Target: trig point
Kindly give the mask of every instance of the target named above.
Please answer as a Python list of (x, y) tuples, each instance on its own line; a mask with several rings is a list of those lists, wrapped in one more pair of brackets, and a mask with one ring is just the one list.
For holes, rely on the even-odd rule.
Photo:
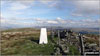
[(47, 44), (48, 43), (47, 36), (47, 29), (45, 28), (41, 28), (40, 37), (39, 44)]

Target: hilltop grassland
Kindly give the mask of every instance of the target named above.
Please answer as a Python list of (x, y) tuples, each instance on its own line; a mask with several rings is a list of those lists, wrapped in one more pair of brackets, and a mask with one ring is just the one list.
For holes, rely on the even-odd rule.
[[(39, 44), (40, 30), (41, 29), (31, 28), (18, 28), (20, 29), (16, 28), (18, 29), (13, 29), (5, 30), (1, 31), (1, 37), (0, 44), (1, 42), (1, 47), (0, 51), (2, 55), (56, 55), (60, 54), (61, 55), (65, 55), (64, 51), (65, 53), (67, 49), (68, 53), (65, 54), (69, 55), (80, 55), (79, 46), (80, 46), (79, 41), (78, 34), (80, 33), (75, 32), (71, 32), (73, 33), (69, 32), (68, 35), (64, 38), (61, 38), (61, 36), (59, 40), (58, 36), (57, 32), (56, 34), (57, 30), (52, 36), (52, 33), (49, 28), (47, 31), (48, 37), (48, 44)], [(96, 45), (97, 48), (95, 49), (100, 50), (98, 47), (99, 45), (99, 35), (95, 34), (84, 34), (83, 36), (84, 44), (92, 44), (94, 43), (95, 44), (96, 42), (97, 46)], [(68, 48), (68, 49), (66, 48), (67, 46)], [(63, 34), (62, 32), (61, 34)], [(62, 36), (64, 37), (64, 35)], [(60, 42), (58, 41), (60, 40)]]
[(99, 47), (100, 35), (94, 34), (85, 34), (86, 38), (85, 41), (89, 43), (96, 43)]
[[(40, 31), (39, 29), (27, 28), (23, 28), (19, 29), (14, 29), (6, 30), (1, 32), (1, 42), (0, 40), (1, 46), (1, 50), (0, 50), (2, 55), (40, 55), (41, 54), (48, 55), (53, 54), (51, 53), (55, 50), (53, 50), (54, 46), (50, 43), (46, 44), (48, 45), (41, 45), (37, 43), (39, 43), (39, 39)], [(48, 32), (48, 37), (49, 35), (49, 30)], [(50, 40), (48, 41), (50, 42)]]

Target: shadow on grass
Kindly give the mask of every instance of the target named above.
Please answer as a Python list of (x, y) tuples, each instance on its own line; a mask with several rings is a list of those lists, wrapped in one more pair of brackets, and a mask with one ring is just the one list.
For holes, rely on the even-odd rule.
[(30, 37), (30, 39), (28, 40), (30, 40), (37, 43), (38, 45), (39, 41), (40, 40), (33, 38), (35, 37)]

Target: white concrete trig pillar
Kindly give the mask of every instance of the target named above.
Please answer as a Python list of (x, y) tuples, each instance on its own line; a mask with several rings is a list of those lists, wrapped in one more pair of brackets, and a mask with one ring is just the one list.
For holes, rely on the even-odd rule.
[(48, 43), (47, 34), (47, 29), (45, 28), (41, 28), (40, 37), (39, 44), (47, 44)]

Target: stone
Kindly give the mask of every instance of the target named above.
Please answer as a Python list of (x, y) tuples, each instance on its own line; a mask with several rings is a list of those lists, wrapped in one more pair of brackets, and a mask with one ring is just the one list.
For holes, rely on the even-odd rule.
[(48, 43), (47, 36), (47, 29), (45, 28), (41, 28), (40, 37), (39, 44), (47, 44)]

